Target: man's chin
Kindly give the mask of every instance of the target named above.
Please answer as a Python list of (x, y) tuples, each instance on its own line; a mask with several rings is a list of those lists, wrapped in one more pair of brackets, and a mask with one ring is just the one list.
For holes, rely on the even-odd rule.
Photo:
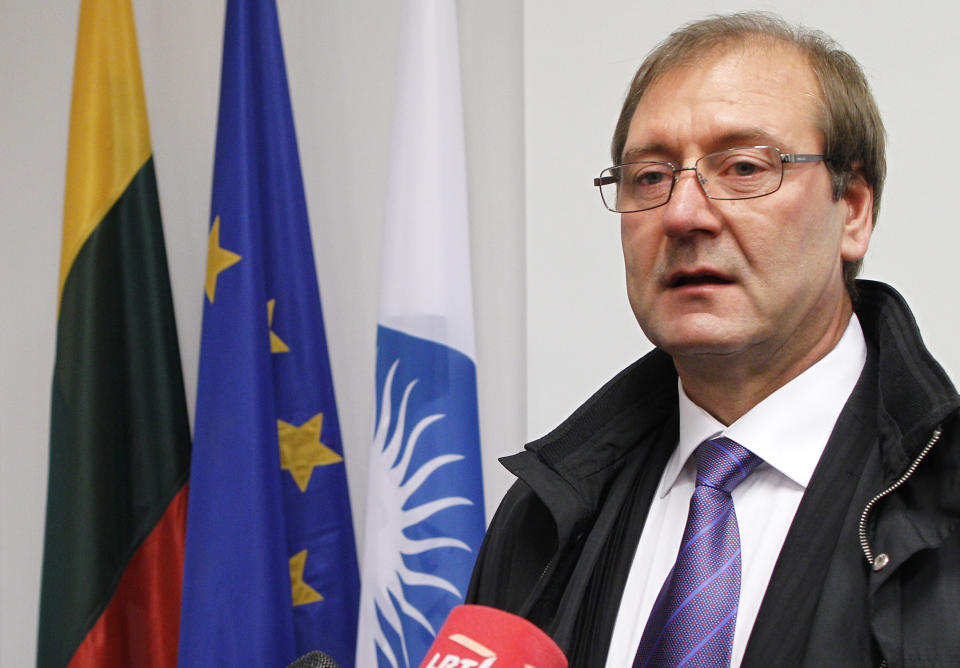
[(699, 358), (722, 357), (734, 355), (743, 350), (744, 346), (740, 343), (728, 341), (708, 340), (698, 340), (670, 341), (657, 346), (673, 357)]
[(733, 327), (722, 318), (707, 314), (698, 314), (698, 316), (687, 316), (671, 323), (667, 327), (659, 326), (644, 329), (645, 335), (658, 347), (673, 356), (731, 355), (743, 350), (749, 343), (746, 333)]

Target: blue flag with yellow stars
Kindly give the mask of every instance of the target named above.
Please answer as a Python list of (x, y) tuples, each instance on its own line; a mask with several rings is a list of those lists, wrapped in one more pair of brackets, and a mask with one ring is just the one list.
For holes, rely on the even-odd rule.
[(359, 586), (355, 544), (340, 435), (275, 0), (229, 0), (227, 7), (206, 274), (196, 413), (189, 496), (179, 652), (180, 667), (224, 665), (284, 666), (308, 651), (321, 649), (346, 668), (353, 666)]

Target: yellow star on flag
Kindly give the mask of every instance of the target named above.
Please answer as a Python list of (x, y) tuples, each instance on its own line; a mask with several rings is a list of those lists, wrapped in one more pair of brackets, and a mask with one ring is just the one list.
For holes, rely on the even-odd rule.
[(323, 414), (319, 413), (299, 427), (277, 419), (279, 444), (282, 470), (289, 470), (302, 493), (306, 491), (314, 467), (328, 465), (344, 461), (342, 457), (320, 441), (323, 418)]
[(274, 316), (274, 312), (276, 300), (271, 298), (267, 303), (268, 317), (268, 325), (270, 328), (269, 334), (271, 350), (271, 353), (283, 353), (291, 351), (289, 347), (272, 329), (272, 325)]
[(209, 233), (205, 287), (205, 291), (210, 303), (214, 302), (217, 278), (218, 274), (238, 262), (242, 259), (240, 255), (221, 247), (219, 242), (220, 220), (220, 215), (216, 216)]
[(289, 568), (293, 602), (293, 606), (297, 606), (319, 601), (323, 600), (323, 596), (303, 581), (303, 574), (308, 552), (306, 549), (299, 552), (289, 559)]

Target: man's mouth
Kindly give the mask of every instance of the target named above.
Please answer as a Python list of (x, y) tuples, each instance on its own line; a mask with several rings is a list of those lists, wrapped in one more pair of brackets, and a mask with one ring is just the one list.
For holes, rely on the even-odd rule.
[(733, 280), (728, 277), (718, 273), (710, 271), (687, 272), (678, 272), (671, 276), (666, 284), (671, 288), (676, 288), (688, 286), (711, 285), (724, 285), (733, 283)]

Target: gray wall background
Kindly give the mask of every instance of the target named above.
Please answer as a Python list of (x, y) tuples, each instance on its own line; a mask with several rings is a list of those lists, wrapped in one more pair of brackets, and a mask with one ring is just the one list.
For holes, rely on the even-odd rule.
[[(670, 4), (617, 0), (586, 3), (569, 0), (458, 0), (469, 188), (481, 427), (488, 517), (510, 482), (495, 460), (550, 429), (611, 375), (650, 348), (632, 319), (625, 299), (617, 217), (604, 211), (590, 181), (607, 163), (609, 135), (631, 74), (649, 48), (680, 23), (722, 10), (767, 8), (828, 31), (862, 61), (874, 86), (890, 135), (890, 168), (884, 206), (864, 274), (892, 282), (909, 298), (931, 347), (955, 378), (960, 370), (960, 352), (951, 344), (960, 324), (953, 295), (955, 158), (960, 142), (953, 130), (958, 100), (958, 50), (953, 32), (960, 9), (944, 4), (810, 0), (801, 7), (786, 1), (750, 5), (702, 0)], [(77, 18), (75, 0), (0, 0), (0, 288), (5, 311), (0, 338), (0, 666), (28, 666), (34, 662), (46, 485), (47, 441), (67, 132)], [(372, 432), (375, 340), (385, 163), (393, 101), (399, 3), (386, 0), (278, 0), (283, 36), (358, 538), (362, 536), (367, 450)], [(133, 0), (190, 412), (194, 405), (224, 10), (223, 1)]]

